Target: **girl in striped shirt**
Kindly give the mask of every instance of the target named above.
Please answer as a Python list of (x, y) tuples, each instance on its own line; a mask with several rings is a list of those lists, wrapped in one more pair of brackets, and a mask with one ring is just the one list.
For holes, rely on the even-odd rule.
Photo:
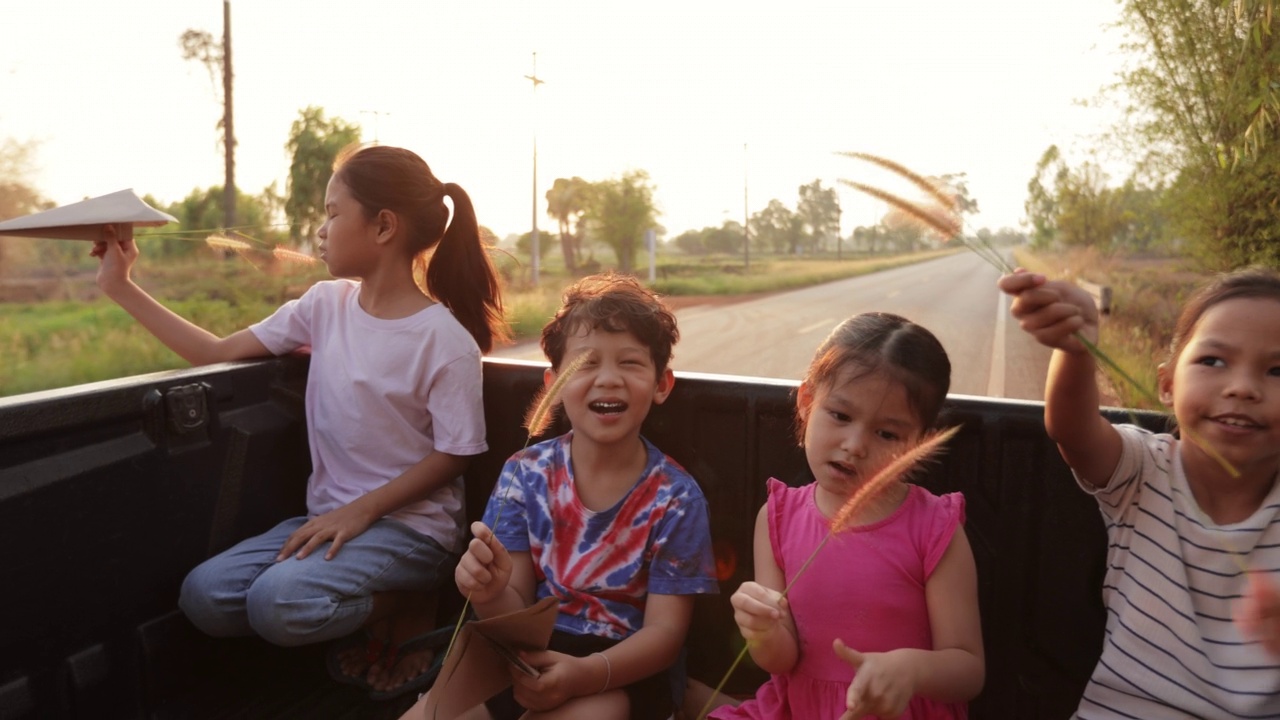
[(1268, 270), (1246, 270), (1216, 278), (1188, 300), (1176, 324), (1170, 357), (1157, 371), (1160, 401), (1171, 408), (1180, 432), (1158, 435), (1131, 425), (1112, 425), (1100, 415), (1095, 360), (1077, 336), (1097, 342), (1098, 314), (1091, 297), (1077, 286), (1023, 271), (1000, 278), (1000, 289), (1014, 297), (1010, 310), (1023, 329), (1054, 350), (1046, 387), (1045, 424), (1082, 488), (1096, 498), (1106, 524), (1109, 543), (1103, 595), (1108, 617), (1102, 653), (1076, 713), (1078, 718), (1280, 718), (1280, 482), (1280, 275)]

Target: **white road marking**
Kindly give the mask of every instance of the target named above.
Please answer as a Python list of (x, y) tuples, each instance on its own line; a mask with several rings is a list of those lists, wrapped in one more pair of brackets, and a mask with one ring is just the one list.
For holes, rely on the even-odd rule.
[(1007, 326), (1008, 311), (1007, 307), (1008, 297), (1004, 292), (997, 292), (995, 335), (993, 345), (987, 390), (986, 395), (990, 397), (1004, 397), (1005, 387), (1005, 341)]
[(825, 319), (799, 329), (796, 334), (803, 335), (816, 330), (830, 326), (835, 321), (830, 318), (825, 318)]

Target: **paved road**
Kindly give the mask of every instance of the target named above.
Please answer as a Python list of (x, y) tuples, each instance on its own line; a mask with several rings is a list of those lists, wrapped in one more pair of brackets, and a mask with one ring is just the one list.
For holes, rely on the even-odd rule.
[[(799, 379), (821, 340), (843, 319), (855, 313), (873, 310), (893, 312), (909, 318), (935, 332), (946, 349), (953, 365), (952, 392), (959, 394), (1041, 400), (1048, 352), (1020, 331), (1008, 316), (1007, 301), (994, 287), (999, 272), (972, 253), (960, 253), (945, 258), (730, 305), (689, 307), (677, 313), (682, 338), (675, 350), (674, 369), (685, 371)], [(543, 360), (536, 344), (501, 349), (493, 355)]]

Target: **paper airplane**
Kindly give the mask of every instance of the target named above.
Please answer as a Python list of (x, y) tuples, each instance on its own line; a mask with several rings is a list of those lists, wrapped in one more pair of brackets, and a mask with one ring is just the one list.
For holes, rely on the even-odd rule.
[(454, 643), (453, 651), (446, 658), (425, 705), (428, 720), (452, 720), (513, 684), (508, 666), (516, 651), (546, 649), (559, 609), (559, 601), (554, 597), (546, 597), (526, 609), (490, 618), (466, 623)]
[(103, 238), (103, 228), (108, 225), (125, 224), (144, 226), (161, 226), (178, 220), (172, 216), (153, 208), (140, 199), (131, 188), (33, 214), (0, 222), (0, 235), (13, 235), (27, 237), (97, 241)]

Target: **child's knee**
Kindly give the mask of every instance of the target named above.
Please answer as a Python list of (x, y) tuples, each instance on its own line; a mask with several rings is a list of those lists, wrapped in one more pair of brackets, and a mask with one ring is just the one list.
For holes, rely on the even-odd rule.
[(237, 596), (217, 582), (216, 574), (209, 572), (203, 564), (192, 570), (183, 581), (178, 600), (179, 609), (203, 633), (216, 637), (231, 637), (245, 635), (249, 632), (244, 619), (243, 595)]
[(250, 587), (246, 597), (246, 608), (248, 621), (253, 631), (267, 641), (280, 646), (291, 647), (338, 638), (356, 630), (369, 613), (370, 598), (341, 598), (306, 580), (304, 576), (291, 572), (264, 572)]
[(553, 710), (543, 713), (530, 713), (525, 717), (536, 720), (625, 720), (631, 716), (629, 698), (625, 691), (617, 689), (603, 694), (578, 697)]

